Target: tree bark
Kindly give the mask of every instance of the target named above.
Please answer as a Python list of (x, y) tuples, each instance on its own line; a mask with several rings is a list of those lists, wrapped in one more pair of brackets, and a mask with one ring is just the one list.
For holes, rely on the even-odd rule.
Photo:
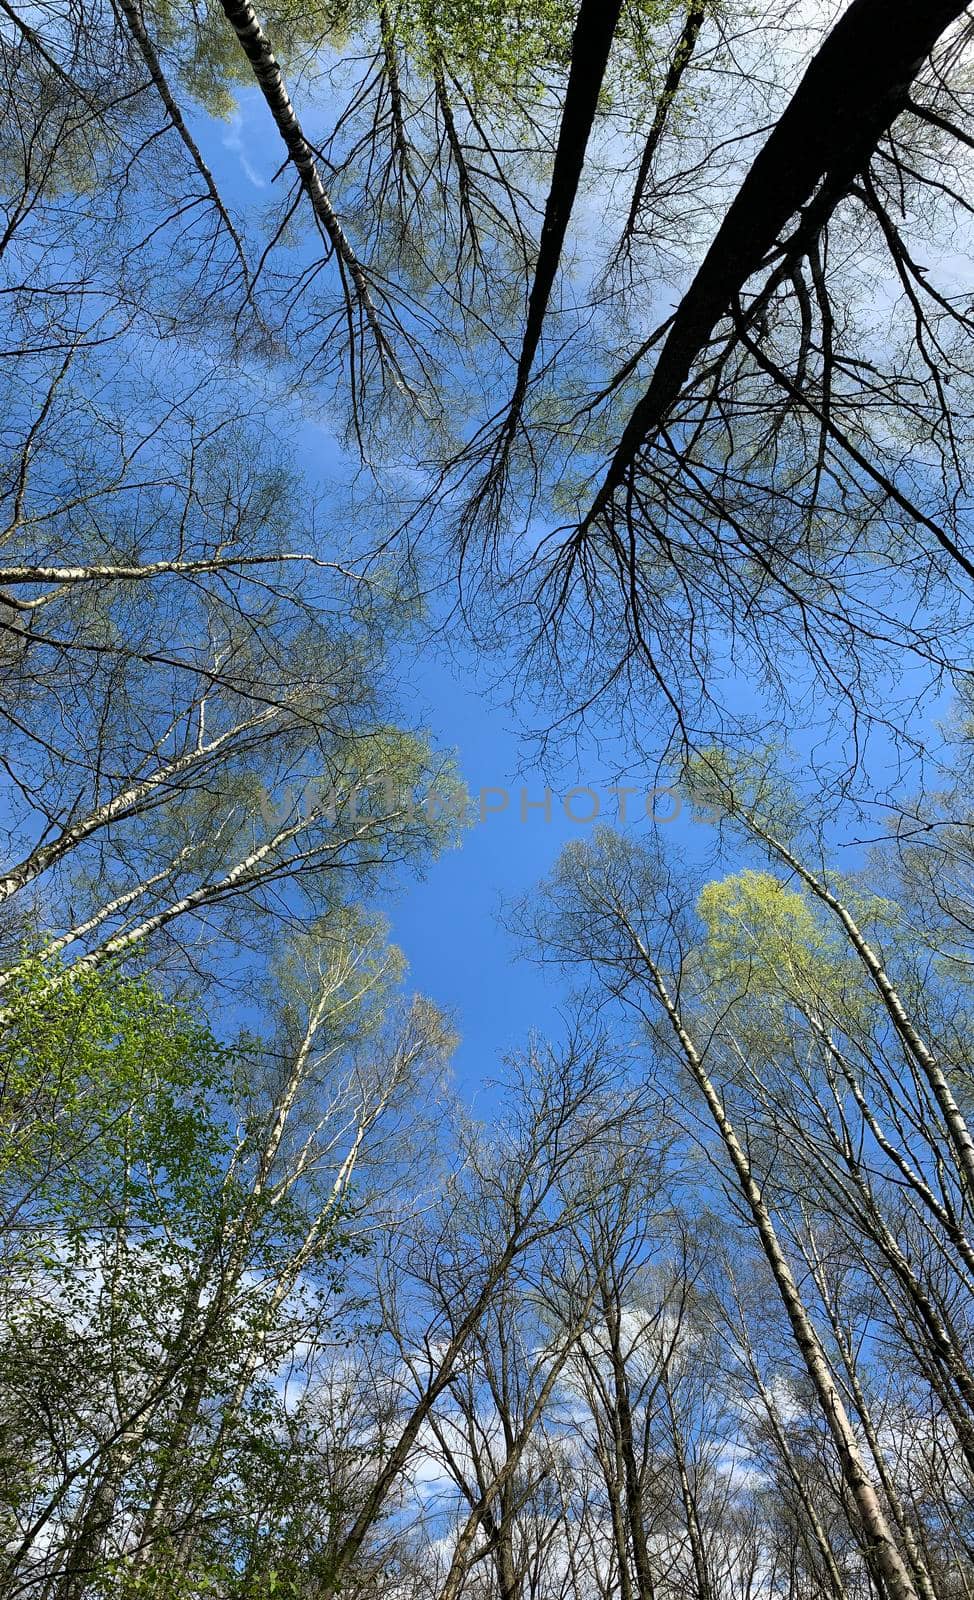
[(621, 0), (581, 0), (572, 41), (571, 62), (533, 281), (514, 391), (504, 433), (510, 436), (518, 418), (538, 345), (581, 175), (599, 97), (621, 9)]
[(820, 231), (894, 119), (909, 105), (911, 82), (942, 34), (967, 9), (961, 0), (939, 0), (918, 6), (914, 0), (852, 0), (813, 58), (791, 100), (749, 170), (676, 313), (647, 390), (631, 414), (605, 476), (581, 527), (586, 528), (602, 513), (635, 465), (641, 448), (664, 421), (717, 324), (777, 242), (788, 220), (808, 208), (787, 248), (795, 253)]
[(779, 1241), (772, 1218), (743, 1146), (665, 983), (664, 977), (635, 929), (618, 906), (613, 911), (633, 943), (661, 1007), (670, 1022), (691, 1077), (697, 1085), (728, 1154), (740, 1188), (757, 1229), (763, 1251), (837, 1451), (843, 1478), (860, 1518), (868, 1555), (875, 1560), (892, 1600), (919, 1600), (918, 1593), (893, 1537), (878, 1494), (869, 1474), (823, 1347), (801, 1297), (800, 1291)]
[(315, 215), (354, 289), (354, 295), (380, 350), (386, 350), (387, 343), (371, 293), (365, 269), (359, 260), (323, 184), (313, 150), (306, 138), (296, 115), (280, 68), (269, 41), (249, 0), (221, 0), (222, 9), (238, 38), (284, 143), (290, 160), (311, 203)]

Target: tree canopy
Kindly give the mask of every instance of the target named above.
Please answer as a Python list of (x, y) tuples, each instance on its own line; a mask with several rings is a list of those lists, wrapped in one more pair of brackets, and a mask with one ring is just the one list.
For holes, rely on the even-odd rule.
[[(953, 0), (833, 0), (816, 6), (734, 0), (272, 0), (0, 0), (0, 1126), (0, 1600), (968, 1600), (974, 1588), (974, 1062), (971, 1051), (972, 811), (972, 16)], [(397, 891), (464, 841), (477, 811), (409, 676), (446, 642), (471, 682), (490, 674), (547, 756), (580, 735), (674, 789), (702, 828), (598, 827), (579, 835), (508, 912), (511, 936), (564, 1001), (557, 1037), (534, 1030), (477, 1087), (450, 1078), (462, 1017), (414, 987), (389, 925)]]

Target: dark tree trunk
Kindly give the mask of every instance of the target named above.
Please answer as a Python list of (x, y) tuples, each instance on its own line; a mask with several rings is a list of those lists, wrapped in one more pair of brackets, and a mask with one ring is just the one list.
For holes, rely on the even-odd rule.
[(663, 423), (715, 327), (778, 240), (787, 222), (809, 206), (790, 247), (797, 251), (821, 229), (887, 129), (908, 104), (913, 79), (941, 35), (967, 8), (958, 0), (919, 4), (914, 0), (853, 0), (818, 50), (770, 137), (757, 155), (675, 315), (647, 390), (631, 415), (605, 477), (586, 518), (586, 526), (603, 511), (632, 468), (646, 439)]

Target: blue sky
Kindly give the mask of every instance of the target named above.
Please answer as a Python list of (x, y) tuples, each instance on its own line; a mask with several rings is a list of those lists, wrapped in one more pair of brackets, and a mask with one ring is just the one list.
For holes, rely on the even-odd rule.
[[(619, 798), (609, 793), (610, 785), (628, 783), (639, 791), (626, 799), (626, 827), (648, 828), (644, 802), (653, 785), (636, 771), (622, 779), (593, 756), (550, 762), (544, 770), (531, 763), (513, 713), (500, 702), (496, 687), (472, 659), (453, 667), (428, 652), (411, 667), (408, 699), (431, 726), (441, 744), (456, 748), (476, 817), (480, 790), (507, 789), (510, 798), (505, 808), (473, 823), (459, 849), (449, 852), (431, 867), (424, 882), (408, 886), (386, 906), (396, 938), (409, 958), (411, 982), (454, 1013), (463, 1039), (455, 1065), (461, 1085), (473, 1084), (490, 1073), (500, 1053), (523, 1042), (532, 1028), (556, 1035), (567, 991), (550, 968), (541, 969), (520, 955), (500, 919), (504, 903), (526, 894), (550, 868), (565, 843), (590, 832), (591, 822), (569, 820), (563, 803), (567, 795), (574, 815), (584, 819), (599, 801), (600, 821), (617, 824)], [(681, 817), (665, 824), (668, 839), (695, 852), (704, 842), (695, 836), (710, 831)], [(662, 817), (672, 810), (672, 799), (661, 793), (649, 802)], [(484, 796), (488, 807), (502, 806), (503, 796), (492, 792)], [(551, 821), (542, 807), (546, 785), (551, 791)], [(569, 793), (574, 787), (591, 788), (592, 795)], [(529, 803), (522, 821), (522, 789)]]
[[(422, 881), (406, 880), (378, 903), (409, 963), (408, 982), (450, 1013), (462, 1039), (454, 1064), (459, 1088), (468, 1095), (497, 1069), (501, 1054), (524, 1043), (532, 1029), (557, 1036), (568, 989), (550, 968), (541, 969), (518, 954), (500, 919), (504, 903), (525, 894), (551, 867), (564, 843), (585, 833), (591, 825), (568, 820), (562, 799), (575, 785), (591, 785), (600, 799), (600, 821), (616, 822), (618, 801), (607, 790), (616, 781), (639, 782), (637, 771), (622, 777), (595, 754), (552, 759), (543, 771), (534, 761), (516, 709), (504, 704), (503, 669), (496, 659), (482, 663), (454, 637), (450, 649), (418, 644), (397, 661), (402, 716), (415, 726), (428, 728), (437, 747), (455, 751), (460, 771), (475, 802), (481, 788), (509, 790), (508, 808), (467, 830), (461, 846), (434, 862)], [(197, 116), (194, 128), (222, 190), (239, 210), (269, 204), (275, 194), (272, 179), (281, 162), (276, 133), (260, 94), (246, 89), (238, 94), (238, 112), (228, 124)], [(331, 501), (335, 479), (348, 479), (349, 465), (319, 419), (309, 417), (296, 435), (296, 467)], [(546, 785), (552, 789), (551, 822), (537, 808), (520, 817), (520, 793), (525, 786), (531, 800), (542, 800)], [(704, 830), (679, 820), (667, 832), (682, 843)], [(640, 812), (653, 780), (647, 778), (627, 804), (629, 816)], [(581, 818), (592, 803), (579, 795), (574, 809)], [(315, 119), (302, 103), (302, 116), (314, 135)], [(665, 811), (669, 802), (661, 795), (658, 810)]]
[[(525, 895), (550, 868), (564, 843), (583, 834), (592, 824), (568, 820), (561, 800), (574, 786), (590, 786), (600, 797), (600, 821), (617, 822), (617, 800), (608, 793), (610, 785), (625, 781), (639, 790), (629, 801), (630, 813), (642, 813), (644, 795), (659, 779), (621, 752), (616, 728), (594, 725), (588, 746), (553, 756), (542, 770), (523, 735), (532, 713), (505, 704), (503, 662), (480, 659), (454, 637), (449, 652), (435, 644), (404, 653), (396, 665), (402, 716), (413, 726), (428, 728), (437, 747), (454, 750), (469, 791), (475, 798), (483, 788), (508, 790), (508, 807), (467, 831), (461, 846), (433, 864), (422, 882), (408, 882), (382, 899), (380, 906), (409, 962), (409, 982), (451, 1013), (462, 1038), (455, 1064), (459, 1086), (468, 1095), (497, 1069), (500, 1054), (523, 1043), (532, 1028), (557, 1036), (568, 991), (550, 968), (540, 969), (519, 955), (500, 918), (504, 903)], [(239, 93), (239, 110), (229, 124), (198, 117), (195, 129), (220, 186), (236, 208), (264, 207), (274, 198), (281, 151), (266, 106), (256, 90)], [(320, 419), (309, 416), (296, 435), (297, 465), (334, 505), (334, 482), (348, 481), (348, 464)], [(713, 831), (682, 816), (666, 826), (666, 839), (695, 860), (707, 854), (714, 841)], [(538, 802), (547, 785), (553, 793), (551, 821), (534, 807), (522, 822), (519, 803), (522, 787)], [(732, 689), (742, 712), (758, 711), (756, 692), (744, 682)], [(312, 138), (320, 131), (313, 111), (302, 103), (301, 112)], [(591, 803), (578, 796), (578, 816)], [(653, 827), (644, 819), (626, 826)]]
[[(510, 705), (504, 659), (479, 654), (465, 641), (460, 627), (424, 639), (422, 635), (397, 649), (391, 676), (400, 719), (408, 726), (427, 729), (434, 747), (454, 755), (477, 819), (482, 790), (488, 814), (463, 832), (461, 844), (432, 863), (422, 879), (408, 878), (384, 887), (374, 905), (391, 923), (391, 936), (409, 960), (408, 987), (422, 992), (449, 1013), (461, 1037), (454, 1065), (459, 1088), (468, 1096), (496, 1072), (503, 1054), (524, 1044), (532, 1030), (557, 1038), (570, 988), (551, 967), (540, 968), (527, 958), (504, 927), (504, 906), (529, 893), (552, 866), (564, 844), (587, 834), (595, 821), (620, 825), (620, 797), (611, 793), (612, 785), (631, 786), (638, 792), (624, 798), (626, 829), (656, 826), (646, 815), (646, 806), (663, 819), (667, 841), (697, 859), (713, 845), (713, 831), (693, 821), (668, 794), (652, 792), (663, 780), (627, 757), (614, 726), (593, 719), (588, 736), (540, 763), (530, 732), (537, 720), (533, 706)], [(349, 464), (319, 421), (309, 419), (295, 436), (296, 463), (327, 506), (334, 496), (334, 482), (348, 477)], [(546, 787), (551, 792), (550, 821), (543, 804)], [(445, 612), (454, 598), (451, 591), (440, 600)], [(590, 789), (592, 794), (570, 796), (574, 788)], [(529, 802), (522, 820), (522, 791)]]

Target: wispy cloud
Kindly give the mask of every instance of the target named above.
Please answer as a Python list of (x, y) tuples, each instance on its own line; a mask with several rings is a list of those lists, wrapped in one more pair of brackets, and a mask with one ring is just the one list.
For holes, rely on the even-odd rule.
[(243, 118), (238, 110), (232, 114), (229, 127), (222, 140), (225, 149), (237, 155), (243, 172), (252, 185), (259, 189), (265, 189), (267, 185), (266, 181), (254, 167), (248, 157), (243, 132)]

